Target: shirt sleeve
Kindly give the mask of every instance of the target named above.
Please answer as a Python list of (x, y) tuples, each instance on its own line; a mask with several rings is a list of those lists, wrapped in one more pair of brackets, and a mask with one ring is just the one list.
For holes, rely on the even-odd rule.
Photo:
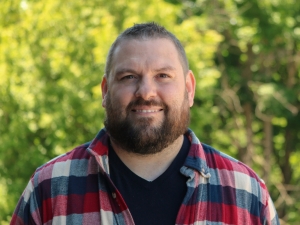
[(267, 190), (268, 189), (265, 189), (266, 195), (266, 202), (265, 209), (263, 215), (264, 216), (263, 223), (265, 225), (280, 225), (279, 219), (274, 205), (272, 200)]
[(37, 225), (42, 224), (40, 213), (40, 204), (38, 204), (37, 197), (37, 192), (34, 186), (33, 181), (33, 177), (29, 182), (18, 202), (18, 203), (12, 216), (12, 221), (11, 219), (10, 225)]

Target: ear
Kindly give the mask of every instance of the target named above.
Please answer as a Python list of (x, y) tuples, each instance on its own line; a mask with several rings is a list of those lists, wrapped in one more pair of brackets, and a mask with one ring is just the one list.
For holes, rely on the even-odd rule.
[(108, 91), (107, 80), (106, 76), (104, 74), (104, 76), (101, 83), (102, 100), (102, 105), (105, 109), (106, 105), (106, 100)]
[(190, 70), (189, 70), (187, 75), (186, 76), (186, 88), (188, 95), (189, 104), (190, 108), (192, 106), (194, 102), (195, 90), (196, 84), (194, 75), (192, 71)]

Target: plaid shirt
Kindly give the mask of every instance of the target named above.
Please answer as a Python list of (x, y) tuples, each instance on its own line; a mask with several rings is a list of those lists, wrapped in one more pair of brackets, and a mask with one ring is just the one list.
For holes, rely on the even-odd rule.
[[(109, 175), (108, 152), (108, 141), (109, 137), (103, 128), (93, 141), (78, 147), (73, 150), (50, 161), (36, 170), (21, 197), (13, 215), (11, 224), (92, 224), (115, 225), (133, 225), (134, 222), (128, 208), (121, 195), (111, 180)], [(191, 142), (189, 154), (184, 165), (181, 169), (181, 173), (188, 177), (187, 186), (187, 192), (177, 216), (176, 224), (207, 224), (211, 225), (232, 224), (244, 225), (279, 224), (278, 217), (265, 185), (252, 170), (240, 162), (201, 143), (190, 129), (186, 134)]]

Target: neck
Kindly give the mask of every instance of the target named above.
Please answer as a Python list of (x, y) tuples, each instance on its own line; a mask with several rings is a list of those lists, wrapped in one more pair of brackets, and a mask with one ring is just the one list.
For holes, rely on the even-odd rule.
[(154, 154), (145, 155), (129, 152), (121, 148), (116, 144), (112, 140), (111, 143), (113, 148), (118, 156), (127, 167), (134, 173), (140, 177), (146, 180), (151, 181), (155, 180), (158, 177), (167, 169), (174, 159), (180, 150), (183, 142), (183, 135), (180, 135), (173, 143), (166, 148), (159, 152)]

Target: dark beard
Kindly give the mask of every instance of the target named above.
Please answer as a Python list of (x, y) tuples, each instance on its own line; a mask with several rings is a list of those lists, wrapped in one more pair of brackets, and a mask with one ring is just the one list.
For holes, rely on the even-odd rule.
[[(145, 155), (148, 154), (154, 154), (161, 151), (175, 141), (178, 137), (186, 132), (189, 124), (190, 116), (190, 112), (188, 104), (187, 93), (186, 95), (183, 104), (178, 108), (176, 112), (171, 111), (167, 105), (156, 101), (146, 101), (140, 98), (130, 103), (126, 108), (126, 116), (124, 119), (120, 118), (121, 113), (118, 107), (113, 107), (108, 92), (106, 106), (106, 118), (104, 124), (112, 140), (120, 147), (126, 151)], [(153, 119), (151, 117), (147, 118), (142, 118), (134, 122), (135, 124), (128, 118), (130, 111), (133, 106), (163, 106), (164, 119), (161, 125), (156, 127), (150, 127)]]

